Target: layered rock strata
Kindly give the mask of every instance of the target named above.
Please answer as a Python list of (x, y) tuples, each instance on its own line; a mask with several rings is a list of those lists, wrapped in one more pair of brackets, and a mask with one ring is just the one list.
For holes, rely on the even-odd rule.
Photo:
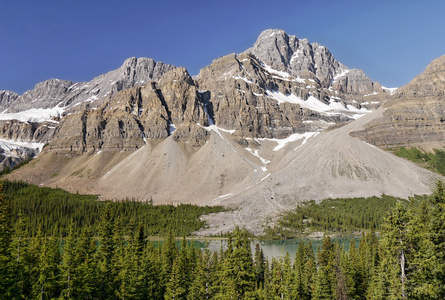
[(191, 143), (198, 146), (204, 142), (207, 132), (202, 126), (208, 126), (208, 118), (200, 101), (200, 95), (191, 78), (184, 68), (176, 68), (166, 73), (160, 78), (158, 83), (152, 81), (143, 86), (124, 90), (111, 97), (96, 109), (88, 109), (68, 115), (62, 119), (54, 135), (53, 140), (45, 150), (81, 153), (91, 151), (98, 151), (103, 149), (117, 151), (137, 149), (145, 145), (147, 139), (164, 139), (171, 135), (178, 140)]
[(417, 144), (440, 142), (445, 142), (445, 56), (442, 56), (431, 63), (422, 74), (419, 75), (404, 87), (399, 89), (384, 106), (383, 116), (372, 121), (366, 125), (364, 130), (358, 131), (351, 134), (359, 137), (374, 145), (385, 147), (406, 146)]

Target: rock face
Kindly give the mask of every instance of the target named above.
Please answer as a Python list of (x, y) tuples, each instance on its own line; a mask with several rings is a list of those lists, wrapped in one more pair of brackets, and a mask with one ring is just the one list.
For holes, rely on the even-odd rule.
[(239, 55), (231, 54), (215, 60), (211, 65), (201, 70), (197, 79), (197, 83), (201, 92), (205, 106), (214, 123), (224, 128), (235, 130), (238, 136), (253, 138), (284, 138), (293, 133), (321, 130), (325, 128), (327, 123), (334, 122), (347, 122), (364, 112), (351, 105), (347, 105), (342, 99), (329, 97), (330, 91), (322, 88), (311, 78), (304, 79), (267, 67), (252, 54), (244, 53)]
[[(159, 80), (163, 74), (175, 68), (174, 66), (155, 61), (148, 58), (133, 58), (126, 60), (120, 68), (99, 76), (88, 82), (75, 83), (70, 81), (55, 79), (51, 79), (37, 84), (34, 89), (26, 92), (22, 95), (7, 91), (0, 91), (0, 108), (2, 112), (0, 116), (0, 138), (24, 142), (47, 143), (52, 140), (56, 132), (60, 132), (59, 123), (62, 119), (65, 125), (75, 126), (68, 131), (61, 130), (67, 134), (71, 132), (74, 136), (67, 136), (63, 138), (75, 140), (81, 144), (81, 140), (76, 140), (80, 135), (74, 133), (78, 130), (83, 131), (82, 122), (75, 122), (70, 114), (83, 115), (87, 116), (89, 111), (104, 105), (112, 96), (121, 91), (150, 82)], [(18, 152), (15, 160), (20, 161), (20, 156)], [(29, 159), (28, 155), (24, 155), (22, 160)], [(64, 115), (71, 116), (65, 120)], [(134, 145), (129, 148), (134, 149)]]
[(183, 68), (176, 68), (166, 73), (156, 82), (152, 81), (141, 87), (135, 87), (121, 91), (96, 109), (87, 109), (64, 117), (57, 128), (52, 141), (45, 150), (52, 151), (82, 153), (92, 151), (108, 150), (117, 151), (137, 149), (145, 145), (147, 139), (164, 139), (171, 135), (177, 140), (184, 142), (189, 142), (199, 147), (204, 141), (208, 132), (197, 124), (208, 127), (208, 118), (200, 101), (200, 95), (187, 71)]
[(81, 82), (75, 83), (70, 81), (55, 79), (51, 79), (36, 85), (34, 89), (26, 92), (23, 95), (16, 97), (5, 106), (2, 99), (0, 108), (3, 112), (6, 108), (8, 113), (24, 111), (31, 109), (49, 109), (57, 106), (67, 110), (72, 108), (76, 109), (77, 106), (84, 103), (90, 103), (90, 107), (94, 107), (95, 100), (101, 99), (108, 95), (112, 95), (122, 90), (136, 86), (140, 86), (152, 80), (156, 81), (166, 72), (176, 67), (155, 61), (149, 58), (137, 58), (133, 57), (126, 60), (120, 68), (99, 76), (88, 82)]
[(196, 80), (202, 93), (205, 106), (214, 123), (224, 128), (235, 130), (239, 138), (273, 138), (282, 138), (294, 133), (326, 129), (326, 123), (348, 122), (362, 114), (368, 109), (376, 109), (382, 101), (382, 95), (387, 95), (378, 82), (372, 82), (361, 70), (349, 69), (334, 58), (327, 48), (316, 43), (311, 44), (305, 39), (299, 40), (294, 36), (290, 36), (281, 30), (267, 30), (261, 33), (253, 47), (240, 54), (231, 54), (215, 60), (210, 66), (202, 69)]
[(364, 130), (358, 131), (351, 134), (361, 138), (374, 145), (385, 147), (403, 146), (439, 142), (445, 142), (445, 56), (442, 56), (431, 63), (422, 74), (419, 75), (404, 87), (399, 89), (384, 106), (385, 110), (382, 117), (374, 120), (366, 125)]
[[(278, 30), (267, 30), (260, 35), (254, 47), (239, 55), (233, 54), (218, 59), (201, 71), (195, 82), (185, 70), (146, 58), (130, 58), (118, 69), (82, 83), (53, 79), (37, 84), (35, 88), (20, 96), (9, 92), (1, 92), (0, 107), (4, 111), (0, 116), (0, 137), (21, 141), (50, 143), (48, 150), (79, 153), (104, 149), (115, 150), (134, 150), (145, 144), (145, 139), (164, 139), (173, 134), (175, 139), (201, 146), (208, 134), (202, 126), (214, 125), (234, 131), (239, 143), (247, 143), (246, 138), (285, 138), (291, 134), (322, 130), (334, 123), (350, 121), (366, 112), (353, 97), (364, 98), (363, 94), (371, 91), (374, 84), (361, 71), (348, 69), (334, 59), (327, 48), (298, 39)], [(345, 96), (345, 101), (338, 96)]]
[(245, 51), (254, 55), (264, 64), (276, 70), (287, 73), (295, 77), (314, 80), (318, 86), (331, 92), (331, 96), (339, 97), (344, 100), (362, 100), (364, 95), (384, 92), (379, 83), (373, 82), (364, 74), (362, 70), (348, 68), (336, 60), (327, 48), (316, 43), (311, 44), (305, 39), (298, 39), (296, 36), (288, 35), (282, 30), (271, 29), (261, 33), (253, 47)]
[(19, 95), (13, 92), (9, 91), (0, 91), (0, 106), (3, 110), (2, 111), (11, 105), (19, 96)]

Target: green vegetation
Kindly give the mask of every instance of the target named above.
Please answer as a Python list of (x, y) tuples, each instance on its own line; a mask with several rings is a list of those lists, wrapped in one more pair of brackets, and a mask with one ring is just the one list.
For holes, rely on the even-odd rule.
[(300, 243), (293, 263), (288, 253), (282, 258), (267, 260), (258, 244), (252, 254), (248, 231), (237, 228), (229, 236), (226, 248), (218, 252), (200, 251), (192, 245), (188, 247), (184, 238), (180, 249), (176, 246), (171, 230), (161, 247), (155, 248), (149, 242), (142, 224), (123, 226), (113, 209), (117, 207), (108, 202), (101, 210), (96, 234), (86, 225), (78, 235), (71, 224), (68, 229), (68, 235), (63, 240), (63, 251), (61, 251), (62, 239), (48, 236), (40, 230), (35, 238), (28, 238), (26, 220), (22, 215), (12, 227), (11, 202), (0, 193), (0, 294), (2, 299), (257, 299), (378, 299), (445, 299), (445, 186), (439, 182), (433, 195), (418, 205), (408, 204), (398, 201), (381, 226), (381, 235), (379, 240), (373, 230), (363, 234), (359, 246), (352, 240), (347, 253), (343, 245), (334, 242), (328, 237), (324, 237), (322, 245), (316, 256), (310, 243)]
[(315, 201), (306, 202), (301, 204), (297, 209), (289, 211), (283, 214), (278, 223), (274, 228), (268, 227), (266, 230), (266, 238), (276, 237), (283, 238), (301, 236), (313, 232), (323, 232), (331, 234), (351, 234), (365, 230), (379, 230), (386, 214), (400, 202), (405, 205), (411, 202), (417, 204), (425, 200), (427, 196), (419, 196), (411, 197), (410, 201), (386, 195), (380, 197), (337, 199), (327, 199), (317, 204)]
[(400, 157), (405, 158), (411, 161), (416, 163), (425, 168), (445, 176), (445, 151), (437, 149), (433, 149), (434, 153), (428, 153), (418, 149), (419, 148), (413, 147), (408, 148), (402, 147), (398, 147), (400, 148), (395, 148), (391, 150), (394, 154)]
[(204, 226), (204, 222), (198, 218), (202, 215), (222, 211), (223, 207), (203, 207), (186, 204), (176, 206), (170, 205), (152, 205), (151, 201), (147, 203), (130, 200), (112, 202), (108, 201), (98, 201), (97, 196), (89, 195), (72, 194), (60, 189), (54, 189), (32, 185), (21, 182), (14, 182), (4, 181), (3, 186), (5, 197), (11, 200), (11, 206), (13, 223), (18, 223), (20, 215), (26, 216), (27, 220), (25, 230), (32, 236), (36, 236), (40, 230), (48, 235), (59, 236), (67, 236), (70, 225), (72, 222), (74, 233), (79, 234), (84, 227), (88, 226), (95, 234), (98, 230), (100, 213), (108, 204), (111, 208), (114, 215), (124, 227), (130, 224), (143, 224), (144, 232), (151, 236), (159, 235), (164, 236), (170, 231), (177, 236), (188, 235)]

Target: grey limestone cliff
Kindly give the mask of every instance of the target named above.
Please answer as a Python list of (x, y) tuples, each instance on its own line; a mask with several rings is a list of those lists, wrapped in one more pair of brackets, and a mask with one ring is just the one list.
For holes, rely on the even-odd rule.
[(332, 96), (336, 96), (346, 100), (360, 100), (361, 96), (375, 92), (384, 92), (379, 83), (371, 81), (362, 70), (356, 69), (349, 69), (335, 59), (327, 47), (314, 43), (309, 43), (307, 39), (299, 39), (295, 36), (289, 35), (282, 30), (270, 29), (261, 33), (253, 47), (245, 51), (254, 54), (261, 62), (275, 70), (286, 72), (295, 77), (314, 80), (322, 88), (327, 89), (331, 92)]
[(112, 95), (122, 90), (136, 86), (140, 86), (150, 81), (157, 80), (166, 72), (176, 67), (155, 61), (149, 58), (137, 58), (133, 57), (127, 59), (120, 68), (99, 76), (88, 82), (79, 82), (75, 83), (70, 81), (55, 79), (51, 79), (37, 84), (33, 90), (30, 90), (6, 103), (0, 102), (0, 110), (10, 113), (28, 110), (34, 108), (48, 109), (57, 106), (65, 109), (65, 110), (73, 108), (83, 103), (93, 103), (89, 106), (95, 106), (95, 100), (101, 99), (108, 95)]

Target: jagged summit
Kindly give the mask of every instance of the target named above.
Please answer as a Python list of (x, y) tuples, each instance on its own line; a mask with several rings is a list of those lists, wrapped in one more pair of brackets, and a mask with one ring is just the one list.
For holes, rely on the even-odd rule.
[(354, 97), (384, 92), (379, 83), (371, 81), (361, 70), (348, 68), (336, 60), (327, 47), (319, 45), (318, 43), (309, 43), (307, 39), (299, 39), (295, 36), (287, 34), (285, 31), (277, 29), (270, 29), (262, 32), (259, 36), (253, 47), (245, 51), (251, 53), (267, 66), (275, 70), (288, 73), (294, 77), (313, 80), (323, 88), (327, 89), (337, 96), (345, 100), (350, 100)]
[(58, 105), (66, 110), (79, 105), (85, 102), (91, 103), (103, 98), (108, 95), (112, 95), (124, 89), (142, 85), (152, 80), (156, 81), (166, 72), (176, 67), (165, 64), (161, 62), (155, 62), (153, 59), (132, 57), (125, 60), (121, 67), (117, 69), (96, 77), (88, 82), (74, 82), (66, 80), (52, 79), (36, 84), (35, 88), (24, 93), (24, 94), (14, 98), (10, 103), (4, 104), (0, 101), (0, 111), (6, 111), (8, 113), (14, 113), (31, 109), (51, 109)]

